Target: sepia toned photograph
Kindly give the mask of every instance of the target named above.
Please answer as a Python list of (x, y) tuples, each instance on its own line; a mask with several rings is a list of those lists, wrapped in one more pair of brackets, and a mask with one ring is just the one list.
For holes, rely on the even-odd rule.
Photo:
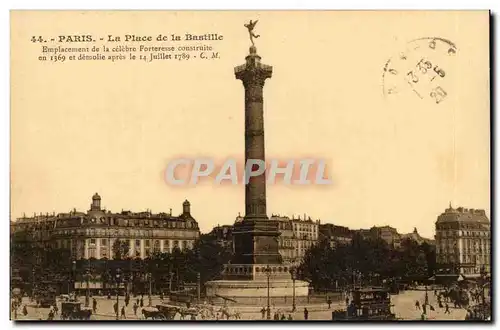
[(44, 11), (14, 10), (10, 12), (10, 321), (102, 321), (225, 322), (229, 321), (300, 322), (492, 321), (491, 151), (490, 58), (490, 11)]

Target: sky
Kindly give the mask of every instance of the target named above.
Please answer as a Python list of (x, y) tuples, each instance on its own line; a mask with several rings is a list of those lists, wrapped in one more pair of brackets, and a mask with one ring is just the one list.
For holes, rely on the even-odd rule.
[[(191, 201), (192, 213), (205, 233), (218, 224), (232, 224), (239, 211), (244, 214), (244, 186), (218, 185), (209, 182), (187, 187), (174, 187), (165, 183), (164, 172), (170, 160), (178, 158), (208, 157), (219, 163), (228, 158), (242, 159), (244, 154), (244, 88), (234, 76), (234, 67), (244, 63), (250, 43), (244, 23), (258, 18), (256, 46), (263, 63), (273, 66), (273, 75), (264, 86), (265, 145), (267, 158), (284, 160), (305, 157), (326, 160), (332, 184), (327, 186), (268, 185), (267, 190), (267, 214), (301, 215), (352, 228), (369, 228), (375, 225), (391, 225), (404, 234), (416, 227), (422, 236), (433, 237), (436, 218), (449, 205), (490, 210), (490, 133), (488, 12), (431, 12), (249, 12), (48, 12), (14, 12), (11, 18), (11, 218), (47, 212), (87, 211), (94, 192), (101, 194), (103, 206), (112, 211), (126, 210), (181, 213), (184, 199)], [(63, 63), (38, 61), (41, 45), (30, 41), (34, 31), (41, 36), (88, 34), (103, 37), (128, 34), (153, 36), (216, 33), (223, 36), (223, 40), (192, 42), (142, 42), (147, 46), (211, 45), (219, 55), (218, 59), (160, 60), (148, 63), (139, 61), (67, 61)], [(445, 99), (437, 105), (430, 95), (436, 85), (424, 84), (415, 92), (409, 88), (407, 71), (413, 70), (421, 58), (436, 63), (447, 73), (440, 81), (447, 94)], [(456, 53), (450, 56), (443, 42), (430, 51), (427, 38), (444, 38), (456, 45)], [(383, 72), (386, 62), (400, 74), (393, 77)], [(398, 89), (397, 94), (386, 94), (389, 87)], [(83, 44), (63, 44), (74, 48)]]

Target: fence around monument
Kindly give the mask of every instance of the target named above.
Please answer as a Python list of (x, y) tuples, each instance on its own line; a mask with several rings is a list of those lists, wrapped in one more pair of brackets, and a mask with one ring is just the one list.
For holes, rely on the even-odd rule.
[[(254, 297), (224, 297), (232, 300), (226, 300), (219, 297), (201, 297), (201, 301), (206, 301), (211, 304), (217, 305), (238, 306), (258, 306), (267, 307), (267, 296), (256, 296)], [(295, 305), (300, 306), (324, 304), (327, 304), (330, 299), (332, 303), (344, 302), (345, 297), (344, 293), (340, 292), (330, 292), (326, 293), (315, 293), (308, 296), (295, 296)], [(269, 299), (270, 306), (292, 306), (293, 302), (293, 296), (271, 296)], [(170, 295), (170, 301), (181, 303), (186, 303), (186, 297), (177, 295)], [(195, 302), (194, 296), (191, 302)]]

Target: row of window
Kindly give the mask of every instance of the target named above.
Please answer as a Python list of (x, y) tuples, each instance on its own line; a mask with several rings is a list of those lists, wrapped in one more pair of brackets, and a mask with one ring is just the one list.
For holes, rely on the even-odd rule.
[[(463, 255), (462, 258), (462, 262), (465, 263), (473, 263), (471, 264), (482, 263), (489, 264), (490, 262), (490, 256), (488, 255), (481, 256), (471, 255)], [(459, 262), (459, 258), (457, 258), (453, 255), (438, 255), (437, 257), (437, 261), (441, 263), (454, 263), (455, 261)]]
[[(179, 240), (163, 240), (164, 247), (170, 247), (172, 241), (172, 247), (176, 247), (187, 248), (188, 244), (188, 241), (183, 241), (179, 244)], [(146, 249), (151, 247), (153, 245), (155, 249), (159, 251), (161, 246), (161, 240), (149, 240), (147, 239), (142, 241), (144, 241), (144, 245)], [(104, 238), (99, 239), (91, 238), (90, 243), (91, 246), (95, 246), (97, 244), (97, 240), (100, 240), (100, 246), (105, 248), (108, 244), (108, 239)], [(141, 246), (141, 240), (134, 240), (134, 244), (136, 249)], [(130, 249), (135, 248), (130, 243)], [(122, 241), (130, 241), (127, 239), (122, 239)]]
[(160, 220), (138, 219), (130, 219), (110, 218), (106, 218), (102, 217), (98, 219), (96, 218), (89, 219), (91, 223), (108, 224), (118, 226), (126, 226), (141, 227), (148, 226), (153, 227), (176, 228), (180, 228), (182, 229), (187, 228), (191, 228), (195, 227), (191, 221), (176, 221)]
[(451, 237), (462, 236), (481, 237), (489, 237), (489, 231), (438, 231), (436, 234), (437, 237)]
[(318, 227), (314, 225), (309, 226), (307, 225), (300, 225), (294, 224), (294, 228), (293, 228), (295, 232), (300, 231), (311, 232), (315, 233), (316, 231), (317, 233)]

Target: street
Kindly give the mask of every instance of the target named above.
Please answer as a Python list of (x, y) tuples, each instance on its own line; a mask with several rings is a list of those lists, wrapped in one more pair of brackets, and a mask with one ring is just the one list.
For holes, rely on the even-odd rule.
[[(392, 309), (398, 319), (407, 320), (420, 320), (422, 312), (422, 310), (415, 307), (415, 303), (418, 299), (421, 306), (425, 299), (425, 291), (406, 291), (398, 295), (391, 295), (391, 301), (394, 306)], [(345, 308), (345, 302), (333, 302), (330, 310), (326, 304), (318, 304), (303, 306), (297, 306), (296, 312), (291, 313), (291, 306), (280, 306), (272, 307), (272, 315), (277, 311), (281, 314), (291, 315), (294, 320), (304, 320), (304, 308), (306, 307), (309, 313), (308, 320), (331, 320), (331, 310)], [(432, 312), (428, 306), (427, 310), (427, 319), (432, 320), (464, 320), (466, 314), (466, 310), (453, 308), (451, 302), (449, 305), (450, 314), (445, 314), (445, 309), (438, 307), (437, 300), (432, 291), (428, 291), (429, 303), (436, 310)], [(113, 305), (116, 301), (116, 296), (111, 299), (100, 297), (96, 297), (97, 305), (97, 313), (91, 316), (91, 320), (116, 320), (116, 315), (113, 309)], [(18, 320), (47, 320), (49, 312), (49, 308), (37, 308), (29, 303), (29, 298), (23, 298), (23, 305), (27, 305), (28, 316), (22, 316), (22, 307), (18, 309)], [(233, 312), (240, 312), (242, 320), (262, 320), (261, 308), (266, 306), (244, 307), (234, 307), (232, 306), (228, 309)], [(139, 306), (137, 312), (134, 316), (133, 305), (137, 298), (131, 297), (130, 303), (125, 309), (127, 320), (135, 320), (142, 319), (142, 310)], [(152, 300), (152, 307), (158, 304), (162, 301), (156, 295)], [(59, 313), (54, 317), (55, 321), (60, 319), (61, 302), (58, 302)], [(124, 297), (121, 295), (119, 307), (120, 311), (124, 303)], [(144, 305), (148, 306), (148, 298), (144, 295)], [(85, 297), (79, 297), (83, 307), (84, 305)], [(221, 306), (216, 306), (214, 310), (219, 310)], [(92, 297), (90, 301), (90, 306), (92, 306)], [(15, 315), (11, 312), (11, 319)]]

